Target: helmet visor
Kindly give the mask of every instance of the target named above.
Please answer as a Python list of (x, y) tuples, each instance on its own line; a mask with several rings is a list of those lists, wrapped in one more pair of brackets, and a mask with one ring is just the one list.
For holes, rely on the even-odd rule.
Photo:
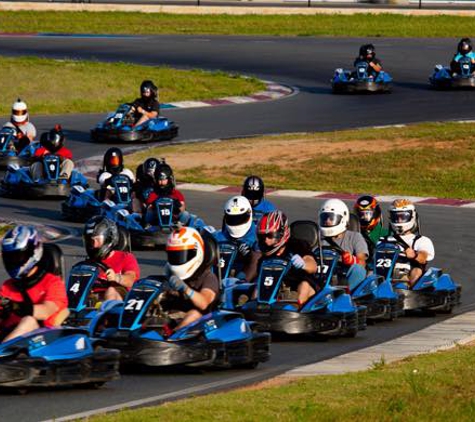
[(374, 210), (358, 210), (358, 216), (360, 221), (363, 222), (369, 223), (372, 221), (374, 214)]
[(12, 109), (12, 114), (15, 116), (25, 116), (27, 114), (27, 110), (25, 109)]
[(111, 157), (109, 161), (110, 165), (116, 167), (114, 166), (119, 166), (120, 162), (119, 156), (115, 155)]
[(225, 214), (224, 218), (225, 222), (228, 226), (238, 226), (243, 225), (249, 222), (251, 216), (249, 212), (245, 212), (247, 213), (235, 215)]
[(169, 264), (173, 266), (179, 266), (185, 264), (195, 258), (197, 254), (196, 248), (192, 248), (190, 249), (181, 249), (177, 250), (173, 249), (167, 249), (167, 256)]
[(27, 263), (30, 258), (34, 255), (34, 247), (31, 243), (27, 248), (23, 250), (3, 251), (2, 253), (4, 264), (6, 271), (10, 274), (14, 273)]
[(146, 87), (147, 88), (143, 88), (141, 92), (143, 96), (149, 96), (151, 95), (151, 91), (150, 88)]
[(319, 220), (321, 228), (322, 227), (333, 227), (339, 225), (342, 220), (343, 216), (339, 214), (337, 214), (333, 212), (322, 212), (320, 215)]
[(390, 218), (392, 223), (399, 224), (407, 223), (411, 221), (413, 214), (414, 213), (410, 210), (391, 210), (390, 213)]

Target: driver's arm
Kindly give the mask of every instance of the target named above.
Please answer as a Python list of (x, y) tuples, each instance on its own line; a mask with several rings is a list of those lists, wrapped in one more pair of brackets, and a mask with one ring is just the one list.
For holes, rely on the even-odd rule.
[(37, 304), (33, 305), (33, 317), (38, 320), (45, 320), (47, 319), (52, 315), (59, 310), (59, 309), (58, 305), (54, 302), (48, 301), (46, 301), (42, 304)]
[(372, 60), (369, 64), (376, 72), (380, 72), (382, 70), (382, 66), (378, 63), (372, 62)]
[(368, 257), (366, 253), (357, 253), (356, 256), (358, 264), (364, 267), (366, 267), (366, 265), (367, 257)]
[(310, 274), (315, 274), (317, 271), (318, 267), (316, 261), (313, 256), (309, 255), (304, 255), (303, 258), (305, 265), (303, 268), (304, 271)]
[(185, 294), (198, 309), (204, 311), (214, 300), (217, 294), (212, 290), (205, 287), (201, 292), (194, 290), (189, 287), (187, 287), (184, 292)]

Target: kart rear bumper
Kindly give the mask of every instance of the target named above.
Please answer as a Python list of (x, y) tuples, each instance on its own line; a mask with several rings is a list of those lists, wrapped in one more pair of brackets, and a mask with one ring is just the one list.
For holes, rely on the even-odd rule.
[(136, 250), (145, 249), (151, 249), (163, 247), (166, 245), (167, 239), (171, 232), (171, 228), (164, 228), (161, 230), (152, 232), (146, 231), (139, 231), (131, 230), (130, 233), (131, 243), (132, 249)]
[(11, 387), (15, 388), (24, 387), (34, 387), (39, 386), (48, 387), (66, 385), (93, 383), (101, 383), (119, 378), (119, 350), (104, 349), (95, 351), (93, 355), (80, 359), (76, 359), (56, 361), (46, 361), (45, 359), (28, 357), (22, 358), (4, 359), (0, 361), (0, 387)]
[(3, 194), (9, 197), (35, 199), (45, 197), (68, 197), (70, 193), (70, 183), (60, 183), (52, 182), (50, 183), (36, 183), (30, 184), (22, 183), (16, 184), (2, 183)]
[(433, 78), (430, 81), (432, 86), (437, 89), (470, 89), (475, 88), (475, 77), (471, 77), (469, 78), (437, 79)]
[(94, 207), (90, 206), (82, 207), (74, 207), (70, 206), (67, 202), (63, 202), (61, 205), (63, 219), (64, 218), (69, 221), (78, 222), (85, 222), (90, 218), (100, 213), (100, 207)]
[(98, 128), (91, 130), (91, 140), (98, 142), (111, 142), (115, 141), (124, 142), (146, 142), (164, 140), (170, 140), (178, 135), (178, 126), (174, 125), (170, 125), (166, 130), (159, 131), (141, 130), (131, 130), (127, 131), (121, 130), (115, 130)]
[(109, 347), (118, 348), (121, 352), (121, 359), (123, 363), (131, 363), (149, 366), (175, 366), (180, 365), (230, 367), (267, 361), (270, 356), (270, 333), (255, 333), (252, 339), (245, 339), (231, 342), (211, 341), (200, 339), (185, 342), (157, 341), (120, 335), (105, 339)]
[(377, 299), (367, 298), (355, 299), (355, 303), (358, 305), (364, 305), (367, 309), (367, 318), (371, 320), (391, 320), (403, 315), (404, 311), (404, 296), (400, 293), (397, 298), (381, 298)]
[(360, 81), (359, 81), (351, 81), (347, 82), (334, 82), (332, 85), (333, 92), (338, 93), (348, 93), (381, 92), (390, 92), (392, 88), (392, 84), (389, 82)]
[(9, 165), (16, 164), (20, 166), (26, 166), (30, 164), (30, 160), (26, 158), (15, 156), (8, 155), (0, 153), (0, 168), (7, 168)]
[(364, 317), (364, 326), (360, 326), (358, 312), (340, 313), (320, 312), (320, 311), (305, 313), (274, 308), (263, 309), (256, 306), (251, 306), (241, 310), (244, 314), (247, 320), (255, 321), (260, 330), (288, 334), (308, 334), (315, 333), (327, 335), (345, 335), (366, 327), (366, 317)]
[(436, 291), (420, 290), (416, 291), (403, 289), (396, 289), (396, 291), (402, 294), (404, 298), (404, 310), (420, 310), (443, 311), (450, 311), (455, 306), (460, 303), (460, 299), (461, 289), (459, 285), (455, 290), (442, 290)]

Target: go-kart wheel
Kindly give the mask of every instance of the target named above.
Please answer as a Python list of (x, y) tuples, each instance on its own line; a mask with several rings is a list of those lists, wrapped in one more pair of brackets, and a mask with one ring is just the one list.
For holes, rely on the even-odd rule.
[(88, 389), (92, 389), (95, 390), (101, 388), (105, 383), (105, 381), (101, 381), (103, 382), (92, 382), (83, 384), (83, 387)]
[(260, 362), (251, 362), (247, 363), (238, 365), (235, 366), (236, 369), (249, 370), (256, 369), (259, 363)]

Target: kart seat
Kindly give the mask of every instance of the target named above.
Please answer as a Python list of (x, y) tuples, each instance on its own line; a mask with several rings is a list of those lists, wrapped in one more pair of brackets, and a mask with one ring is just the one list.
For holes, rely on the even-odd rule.
[(291, 235), (292, 238), (304, 241), (308, 243), (313, 250), (318, 244), (318, 227), (316, 223), (310, 220), (299, 220), (294, 222), (290, 225)]
[(127, 252), (131, 252), (131, 245), (130, 234), (124, 227), (118, 226), (119, 239), (116, 247), (117, 249), (118, 250)]
[(47, 272), (63, 277), (65, 276), (65, 270), (64, 257), (63, 253), (61, 249), (57, 244), (49, 243), (45, 243), (43, 246), (44, 250), (43, 255), (41, 262), (44, 266)]
[(360, 232), (361, 229), (359, 220), (357, 216), (355, 214), (351, 213), (350, 214), (348, 229), (351, 231), (358, 232)]

